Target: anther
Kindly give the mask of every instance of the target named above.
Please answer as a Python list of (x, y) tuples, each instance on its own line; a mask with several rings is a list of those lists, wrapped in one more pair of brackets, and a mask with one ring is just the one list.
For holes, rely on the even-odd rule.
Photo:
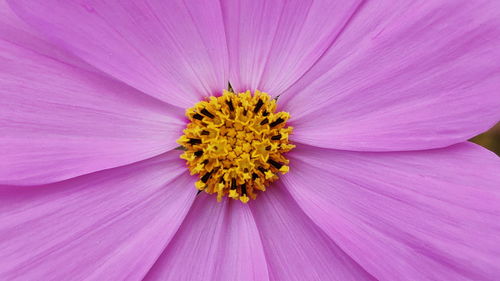
[(275, 161), (272, 159), (268, 159), (268, 163), (275, 167), (275, 168), (279, 170), (279, 169), (284, 165), (280, 163)]
[(270, 124), (270, 126), (271, 128), (276, 126), (285, 121), (285, 120), (280, 117), (279, 118)]
[(281, 138), (281, 134), (277, 134), (279, 135), (272, 136), (271, 139), (274, 140), (280, 140)]
[(266, 118), (260, 122), (260, 125), (264, 125), (268, 123), (269, 120)]
[(188, 143), (191, 145), (201, 144), (203, 142), (199, 139), (192, 139), (194, 138), (190, 139)]
[(245, 195), (247, 194), (247, 191), (246, 184), (242, 184), (244, 185), (241, 185), (242, 194)]
[(215, 116), (211, 113), (205, 108), (201, 110), (201, 113), (210, 118), (214, 118)]
[(230, 100), (226, 101), (227, 106), (228, 104), (229, 109), (231, 112), (234, 111), (234, 107), (232, 102), (233, 101)]
[(259, 99), (255, 107), (253, 112), (256, 113), (259, 111), (264, 103), (263, 102), (261, 99)]
[(212, 173), (213, 172), (207, 172), (201, 179), (202, 182), (205, 183), (208, 181)]
[(196, 112), (193, 116), (194, 119), (201, 120), (203, 119), (203, 116), (197, 113)]

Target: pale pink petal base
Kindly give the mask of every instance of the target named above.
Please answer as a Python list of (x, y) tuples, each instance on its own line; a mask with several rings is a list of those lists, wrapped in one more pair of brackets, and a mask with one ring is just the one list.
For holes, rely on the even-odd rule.
[(197, 191), (193, 187), (195, 179), (187, 175), (178, 152), (172, 152), (161, 156), (127, 166), (99, 172), (54, 184), (34, 187), (14, 187), (0, 186), (0, 250), (0, 280), (140, 280), (148, 271), (177, 230), (188, 211)]
[(376, 278), (380, 280), (493, 280), (500, 275), (500, 247), (498, 234), (500, 230), (500, 159), (492, 153), (472, 143), (463, 143), (442, 149), (414, 152), (375, 153), (348, 152), (307, 147), (300, 147), (290, 154), (291, 171), (283, 177), (283, 183), (301, 207), (321, 229), (325, 231), (345, 252)]
[(201, 193), (196, 200), (181, 228), (152, 269), (145, 280), (170, 280), (174, 281), (183, 280), (213, 280), (264, 281), (268, 280), (267, 266), (258, 230), (248, 206), (238, 201), (224, 199), (220, 204), (216, 201), (214, 196)]
[(340, 281), (355, 280), (374, 280), (371, 276), (343, 251), (320, 229), (303, 213), (283, 185), (270, 186), (267, 191), (260, 195), (258, 199), (249, 203), (259, 231), (267, 260), (270, 280), (304, 281), (303, 280), (313, 281), (336, 280)]
[(500, 2), (487, 0), (402, 1), (381, 0), (377, 1), (367, 1), (352, 19), (329, 50), (305, 76), (280, 97), (281, 106), (292, 114), (291, 125), (295, 126), (293, 141), (328, 148), (367, 151), (389, 151), (416, 150), (443, 147), (464, 141), (486, 130), (500, 120), (500, 63)]

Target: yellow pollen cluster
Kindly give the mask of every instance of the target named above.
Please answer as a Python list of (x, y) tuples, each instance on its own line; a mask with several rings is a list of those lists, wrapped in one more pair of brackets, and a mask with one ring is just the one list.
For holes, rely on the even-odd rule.
[(288, 143), (288, 136), (292, 131), (292, 127), (285, 127), (290, 115), (286, 112), (276, 112), (276, 101), (267, 94), (256, 90), (253, 94), (249, 91), (236, 94), (229, 91), (224, 91), (222, 96), (218, 97), (211, 96), (208, 100), (199, 102), (193, 107), (187, 110), (185, 115), (191, 120), (178, 142), (186, 151), (180, 157), (186, 160), (192, 175), (199, 174), (200, 179), (195, 183), (196, 189), (212, 194), (217, 193), (218, 202), (225, 196), (247, 203), (250, 199), (255, 199), (259, 191), (265, 191), (267, 186), (272, 182), (278, 179), (278, 172), (283, 174), (289, 171), (288, 160), (282, 155), (296, 146)]

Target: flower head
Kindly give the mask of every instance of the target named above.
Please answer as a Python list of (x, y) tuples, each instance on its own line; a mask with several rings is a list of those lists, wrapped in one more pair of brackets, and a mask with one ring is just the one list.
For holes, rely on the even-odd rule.
[(466, 140), (490, 127), (500, 119), (500, 3), (494, 0), (380, 1), (304, 1), (224, 0), (170, 1), (152, 0), (108, 1), (86, 0), (0, 0), (0, 280), (437, 280), (492, 280), (500, 276), (500, 161), (498, 157)]

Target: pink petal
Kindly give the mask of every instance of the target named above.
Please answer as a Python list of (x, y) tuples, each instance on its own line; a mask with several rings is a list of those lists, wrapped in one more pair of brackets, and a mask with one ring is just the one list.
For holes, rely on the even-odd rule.
[(268, 280), (267, 268), (259, 234), (252, 215), (248, 206), (233, 200), (224, 200), (220, 203), (216, 202), (215, 197), (203, 193), (199, 195), (182, 226), (148, 275), (144, 280), (234, 280), (243, 281), (247, 280), (264, 281)]
[(274, 96), (279, 95), (290, 86), (312, 66), (329, 46), (345, 25), (348, 20), (358, 7), (362, 0), (348, 1), (332, 1), (328, 0), (316, 1), (307, 0), (297, 1), (277, 1), (247, 0), (243, 1), (223, 0), (222, 7), (228, 43), (231, 68), (230, 81), (236, 90), (257, 89), (263, 90)]
[(170, 152), (161, 156), (131, 165), (95, 173), (58, 183), (35, 187), (0, 187), (0, 280), (139, 280), (144, 276), (173, 236), (187, 213), (195, 197), (194, 179), (184, 173), (185, 169), (178, 152)]
[(489, 151), (470, 143), (462, 143), (444, 149), (412, 152), (371, 153), (351, 152), (305, 147), (297, 148), (291, 157), (291, 168), (289, 173), (283, 177), (283, 182), (301, 207), (344, 251), (376, 278), (380, 280), (493, 280), (500, 275), (500, 247), (498, 234), (500, 230), (500, 159)]
[(204, 96), (218, 92), (227, 86), (228, 64), (226, 42), (219, 3), (207, 0), (195, 1), (161, 1), (157, 0), (147, 1), (138, 0), (130, 1), (92, 1), (83, 0), (71, 1), (43, 0), (35, 1), (16, 0), (9, 2), (13, 9), (25, 20), (53, 40), (98, 68), (140, 90), (167, 102), (184, 108), (192, 105)]
[(27, 29), (19, 24), (2, 3), (0, 7), (1, 15), (7, 15), (0, 20), (0, 113), (0, 183), (9, 184), (36, 184), (53, 182), (100, 170), (127, 164), (160, 154), (177, 146), (176, 141), (184, 125), (182, 110), (170, 106), (141, 93), (121, 83), (104, 76), (90, 66), (31, 35)]
[(415, 150), (442, 147), (463, 141), (489, 128), (500, 119), (500, 93), (498, 89), (500, 75), (500, 1), (456, 1), (398, 1), (385, 0), (366, 2), (322, 59), (296, 84), (280, 97), (283, 107), (290, 112), (295, 126), (293, 141), (322, 147), (352, 150), (382, 151)]
[(22, 47), (26, 47), (30, 46), (32, 50), (35, 50), (39, 53), (44, 54), (55, 59), (63, 62), (66, 64), (87, 70), (92, 72), (101, 73), (101, 72), (83, 61), (77, 57), (43, 40), (41, 34), (28, 25), (15, 14), (5, 0), (0, 0), (0, 40), (9, 42)]
[(289, 281), (338, 280), (342, 281), (351, 280), (373, 280), (372, 276), (367, 273), (341, 249), (301, 211), (299, 207), (281, 184), (271, 187), (250, 205), (262, 239), (270, 274), (270, 280), (285, 280)]

